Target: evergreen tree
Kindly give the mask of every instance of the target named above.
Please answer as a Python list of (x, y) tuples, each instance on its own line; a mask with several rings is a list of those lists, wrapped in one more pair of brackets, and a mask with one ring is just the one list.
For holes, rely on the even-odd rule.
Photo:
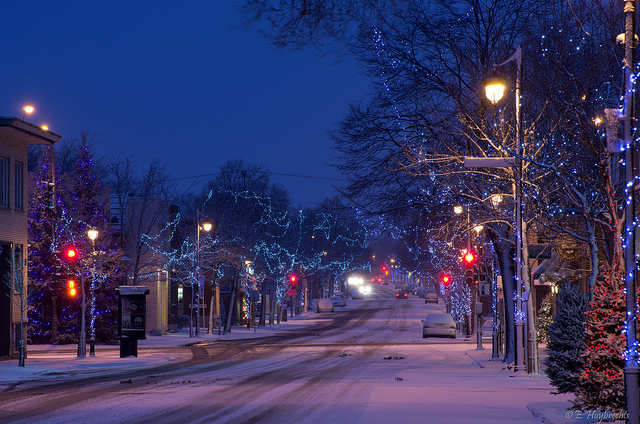
[[(30, 191), (29, 237), (30, 248), (29, 275), (29, 338), (32, 343), (73, 343), (78, 341), (81, 306), (78, 297), (71, 297), (66, 294), (64, 288), (67, 279), (73, 278), (79, 283), (84, 276), (87, 301), (88, 321), (96, 331), (96, 339), (106, 342), (116, 342), (117, 299), (115, 295), (115, 287), (120, 283), (119, 278), (122, 274), (118, 260), (122, 255), (112, 243), (104, 203), (109, 200), (93, 168), (92, 155), (87, 145), (86, 135), (84, 133), (76, 159), (75, 169), (72, 176), (62, 175), (55, 182), (55, 208), (51, 208), (48, 187), (52, 177), (53, 151), (49, 148), (41, 156), (34, 188)], [(80, 267), (72, 269), (65, 266), (60, 258), (61, 252), (71, 243), (81, 252)], [(88, 239), (87, 232), (90, 228), (99, 230), (99, 237), (93, 242)]]
[(536, 326), (537, 334), (537, 340), (542, 343), (549, 344), (548, 327), (552, 324), (553, 320), (553, 295), (549, 293), (543, 300), (541, 304), (540, 308), (538, 312), (538, 318)]
[(622, 411), (625, 406), (625, 397), (623, 369), (625, 364), (623, 355), (626, 347), (626, 338), (623, 332), (625, 312), (626, 308), (625, 303), (623, 276), (616, 268), (602, 267), (594, 289), (593, 298), (589, 305), (589, 310), (586, 314), (586, 348), (581, 356), (585, 366), (579, 376), (579, 381), (576, 390), (576, 405), (581, 409), (605, 409), (616, 412)]
[(73, 341), (74, 335), (68, 336), (72, 319), (68, 314), (67, 304), (69, 300), (61, 293), (65, 275), (60, 273), (62, 265), (59, 258), (60, 247), (59, 243), (61, 227), (57, 224), (61, 205), (59, 201), (59, 196), (55, 196), (55, 206), (49, 192), (49, 184), (54, 184), (58, 193), (60, 181), (52, 181), (53, 171), (53, 151), (52, 147), (45, 147), (39, 159), (34, 186), (29, 191), (29, 215), (28, 219), (29, 249), (28, 290), (29, 295), (28, 326), (28, 338), (31, 343), (55, 343)]
[[(553, 385), (557, 388), (557, 393), (564, 393), (575, 392), (579, 379), (579, 375), (583, 368), (583, 361), (581, 357), (584, 345), (585, 325), (585, 314), (588, 304), (588, 298), (586, 294), (580, 292), (576, 286), (563, 285), (559, 292), (557, 300), (557, 313), (548, 329), (548, 342), (547, 347), (549, 355), (545, 361), (546, 368), (545, 372)], [(546, 301), (551, 296), (547, 296)]]
[[(84, 273), (87, 302), (86, 308), (89, 328), (93, 328), (97, 339), (106, 342), (115, 342), (117, 326), (117, 299), (115, 291), (122, 273), (117, 262), (122, 255), (113, 243), (105, 204), (111, 200), (105, 191), (94, 166), (93, 157), (87, 142), (87, 133), (82, 133), (73, 173), (63, 195), (64, 212), (63, 221), (66, 239), (77, 247), (82, 253), (80, 272)], [(98, 229), (98, 238), (92, 242), (87, 235), (89, 229)], [(74, 305), (76, 315), (80, 315), (81, 305)]]

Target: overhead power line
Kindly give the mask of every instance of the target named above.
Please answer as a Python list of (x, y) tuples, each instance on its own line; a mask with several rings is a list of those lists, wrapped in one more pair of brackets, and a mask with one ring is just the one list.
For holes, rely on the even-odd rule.
[[(291, 174), (285, 173), (269, 172), (270, 175), (285, 176), (285, 177), (300, 178), (321, 180), (332, 181), (344, 181), (339, 178), (330, 177), (308, 176), (310, 175)], [(208, 174), (204, 174), (193, 176), (173, 178), (172, 180), (200, 179), (206, 177), (211, 177), (219, 175), (221, 173), (212, 173)]]

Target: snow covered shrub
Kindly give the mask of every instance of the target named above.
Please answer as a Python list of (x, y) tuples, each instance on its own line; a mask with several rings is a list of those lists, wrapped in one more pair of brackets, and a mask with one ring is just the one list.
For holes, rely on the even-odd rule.
[(623, 357), (626, 345), (626, 336), (622, 333), (626, 308), (625, 303), (623, 276), (621, 272), (614, 268), (604, 267), (600, 271), (586, 317), (586, 348), (582, 355), (584, 366), (579, 376), (578, 386), (575, 391), (576, 397), (576, 406), (583, 410), (606, 410), (620, 413), (625, 407), (625, 397), (623, 368), (625, 364)]
[(545, 372), (549, 378), (552, 385), (557, 388), (557, 393), (566, 393), (575, 392), (583, 369), (583, 360), (581, 356), (584, 347), (585, 325), (585, 314), (588, 304), (588, 298), (586, 294), (580, 292), (576, 286), (564, 285), (560, 289), (557, 300), (557, 314), (548, 328), (548, 340), (547, 347), (549, 355), (545, 361), (546, 368)]

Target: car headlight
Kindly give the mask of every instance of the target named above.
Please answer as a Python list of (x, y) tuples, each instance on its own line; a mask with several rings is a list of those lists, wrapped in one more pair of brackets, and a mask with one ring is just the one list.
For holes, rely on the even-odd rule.
[(365, 286), (360, 286), (359, 289), (360, 293), (365, 294), (371, 293), (371, 286), (367, 286), (369, 285)]

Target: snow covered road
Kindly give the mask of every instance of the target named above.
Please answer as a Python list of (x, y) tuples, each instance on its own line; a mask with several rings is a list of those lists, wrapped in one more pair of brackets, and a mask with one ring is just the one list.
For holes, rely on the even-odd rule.
[(377, 292), (364, 300), (349, 301), (348, 306), (333, 313), (310, 314), (302, 326), (265, 338), (208, 342), (193, 347), (193, 356), (153, 367), (116, 374), (108, 369), (80, 378), (63, 377), (58, 381), (33, 381), (6, 387), (0, 394), (0, 422), (22, 423), (316, 423), (538, 423), (527, 409), (528, 403), (549, 401), (551, 389), (545, 377), (510, 378), (508, 372), (500, 369), (500, 365), (482, 368), (465, 353), (476, 346), (462, 341), (422, 340), (420, 320), (429, 312), (441, 310), (443, 305), (425, 305), (421, 299), (412, 296), (407, 300), (396, 300), (391, 288), (376, 286)]

